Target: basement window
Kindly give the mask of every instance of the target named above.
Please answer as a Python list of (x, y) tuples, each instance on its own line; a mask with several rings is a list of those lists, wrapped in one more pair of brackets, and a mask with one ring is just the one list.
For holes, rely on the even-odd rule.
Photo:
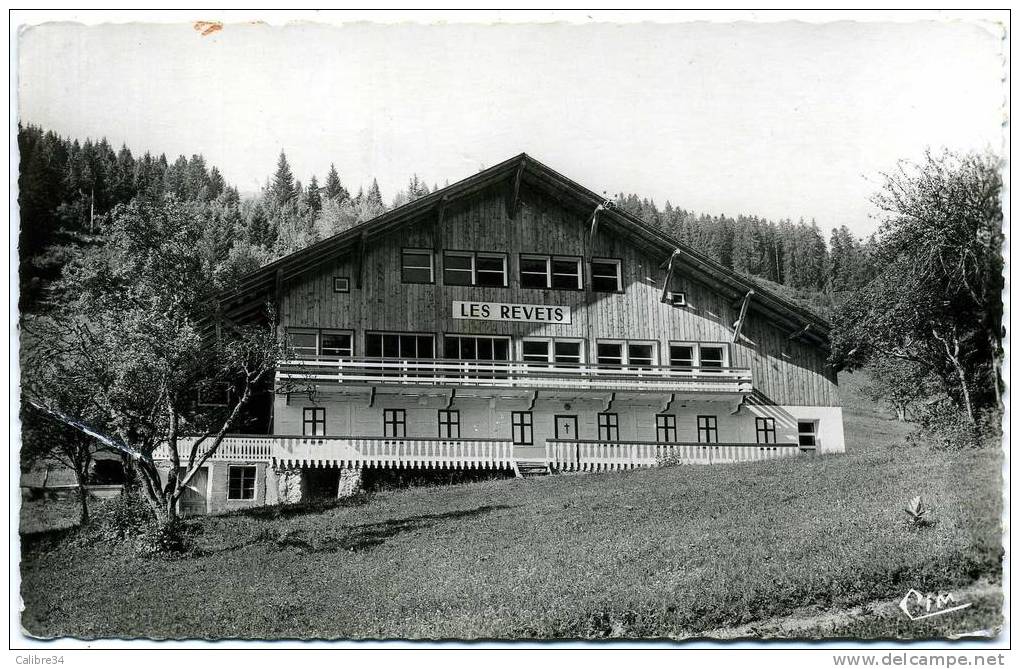
[(817, 444), (817, 422), (813, 421), (798, 421), (798, 439), (800, 447), (807, 447), (814, 448)]
[(615, 442), (619, 442), (619, 435), (618, 414), (614, 413), (598, 413), (598, 433), (600, 441)]
[(775, 419), (771, 417), (756, 417), (756, 431), (757, 443), (762, 444), (772, 444), (776, 443), (776, 436)]
[(598, 292), (622, 292), (622, 282), (621, 261), (612, 259), (592, 259), (591, 264), (592, 290)]
[(677, 439), (676, 416), (671, 414), (658, 414), (656, 417), (656, 432), (657, 442), (662, 443), (675, 443)]
[(325, 408), (321, 407), (311, 407), (309, 408), (303, 408), (303, 429), (302, 434), (305, 436), (325, 436)]
[(232, 466), (228, 466), (228, 493), (227, 498), (230, 500), (253, 500), (255, 497), (255, 485), (257, 470), (256, 466)]
[(440, 409), (438, 412), (438, 437), (441, 439), (460, 439), (460, 417), (459, 410), (446, 410)]
[(402, 438), (406, 437), (406, 410), (402, 409), (384, 409), (384, 437), (391, 438)]
[(512, 434), (513, 443), (517, 445), (533, 445), (533, 416), (532, 412), (523, 411), (514, 411), (511, 416)]
[(402, 261), (401, 280), (405, 283), (434, 283), (433, 264), (433, 255), (431, 250), (405, 249), (402, 253)]
[(698, 433), (698, 443), (718, 443), (717, 416), (706, 416), (702, 415), (697, 417)]

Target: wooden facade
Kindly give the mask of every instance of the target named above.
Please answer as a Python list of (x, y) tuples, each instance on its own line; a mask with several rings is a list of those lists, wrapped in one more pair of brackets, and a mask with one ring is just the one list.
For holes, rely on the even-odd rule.
[[(235, 467), (214, 469), (212, 480), (245, 463), (258, 463), (257, 503), (293, 499), (295, 472), (325, 468), (468, 468), (561, 471), (598, 471), (653, 466), (669, 459), (694, 464), (739, 462), (845, 450), (836, 372), (826, 364), (828, 324), (811, 313), (707, 259), (605, 203), (601, 198), (524, 154), (269, 265), (250, 276), (221, 302), (224, 316), (235, 321), (257, 318), (267, 300), (276, 304), (280, 334), (294, 346), (277, 369), (270, 435), (231, 435), (215, 460)], [(534, 341), (578, 343), (576, 357), (535, 362)], [(460, 338), (502, 338), (500, 355), (490, 340), (487, 355), (450, 355), (451, 343), (483, 348), (477, 340)], [(563, 288), (526, 287), (524, 274), (534, 281), (538, 266)], [(415, 354), (384, 352), (379, 341), (406, 338)], [(488, 273), (487, 285), (460, 285), (456, 277), (477, 276), (480, 266)], [(611, 358), (612, 343), (635, 344), (628, 360)], [(471, 266), (445, 276), (447, 251), (462, 255), (450, 267)], [(490, 306), (510, 320), (482, 317)], [(699, 349), (698, 360), (670, 352)], [(577, 282), (564, 267), (580, 267)], [(467, 262), (462, 254), (482, 254)]]

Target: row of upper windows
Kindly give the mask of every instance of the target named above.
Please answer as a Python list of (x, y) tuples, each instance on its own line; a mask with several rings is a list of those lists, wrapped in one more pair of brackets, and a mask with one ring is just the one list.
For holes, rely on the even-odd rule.
[[(365, 332), (365, 357), (400, 359), (436, 359), (436, 334)], [(354, 331), (292, 328), (288, 330), (288, 344), (296, 356), (355, 357)], [(443, 334), (442, 359), (484, 361), (511, 361), (513, 347), (511, 337)], [(586, 340), (571, 338), (536, 338), (521, 338), (517, 359), (526, 362), (548, 362), (564, 364), (581, 364), (588, 360)], [(594, 359), (598, 364), (641, 367), (660, 365), (659, 343), (654, 341), (598, 339), (595, 344)], [(729, 366), (729, 345), (724, 343), (669, 342), (667, 365), (679, 368), (723, 368)]]
[[(455, 286), (503, 287), (509, 286), (508, 254), (504, 253), (461, 251), (443, 251), (442, 256), (442, 279), (444, 285)], [(582, 258), (578, 257), (535, 254), (519, 254), (519, 280), (521, 288), (573, 290), (583, 290)], [(407, 283), (436, 283), (435, 257), (433, 251), (425, 249), (403, 249), (401, 256), (401, 281)], [(622, 269), (620, 259), (595, 258), (590, 261), (591, 288), (597, 292), (622, 292)]]
[[(528, 411), (516, 411), (511, 414), (511, 434), (513, 443), (517, 445), (534, 445), (533, 413)], [(438, 409), (437, 414), (438, 439), (460, 439), (460, 410), (449, 409)], [(306, 436), (326, 436), (325, 407), (308, 407), (303, 409), (302, 434)], [(384, 409), (383, 414), (383, 436), (390, 438), (406, 438), (406, 409)], [(599, 441), (619, 442), (619, 416), (615, 413), (597, 413)], [(662, 443), (675, 443), (677, 439), (676, 414), (657, 414), (655, 418), (656, 426), (656, 441)], [(715, 415), (697, 415), (698, 443), (718, 443), (718, 421)], [(760, 444), (776, 444), (775, 419), (771, 417), (756, 417), (756, 442)], [(798, 421), (798, 442), (801, 447), (815, 447), (817, 424), (813, 421)]]

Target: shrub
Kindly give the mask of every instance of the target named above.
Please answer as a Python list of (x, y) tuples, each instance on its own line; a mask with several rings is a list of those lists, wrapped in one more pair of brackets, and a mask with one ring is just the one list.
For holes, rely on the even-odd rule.
[(909, 444), (916, 445), (926, 445), (936, 450), (961, 450), (979, 448), (985, 445), (980, 429), (970, 422), (964, 413), (948, 402), (938, 402), (922, 407), (917, 413), (918, 429), (906, 437)]
[(182, 553), (187, 550), (187, 538), (184, 525), (179, 519), (167, 522), (150, 522), (141, 535), (137, 539), (135, 544), (136, 550), (139, 554), (151, 556), (168, 556)]
[(139, 536), (146, 531), (153, 522), (152, 512), (147, 503), (137, 493), (129, 492), (117, 497), (104, 504), (101, 515), (97, 524), (99, 538), (107, 540), (117, 541)]

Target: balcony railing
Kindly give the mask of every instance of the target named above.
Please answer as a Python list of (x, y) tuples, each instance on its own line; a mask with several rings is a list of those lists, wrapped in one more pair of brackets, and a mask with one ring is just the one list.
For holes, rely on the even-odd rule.
[(578, 440), (546, 440), (546, 458), (552, 468), (564, 471), (597, 471), (653, 467), (665, 464), (717, 464), (767, 460), (811, 453), (815, 450), (802, 448), (794, 444), (698, 443), (618, 442)]
[[(510, 469), (513, 463), (513, 446), (510, 440), (461, 439), (379, 438), (332, 436), (291, 436), (233, 435), (224, 438), (212, 459), (230, 461), (269, 462), (284, 467), (308, 467), (331, 466), (382, 468), (447, 468), (470, 469)], [(182, 460), (187, 458), (195, 438), (181, 438), (178, 443), (178, 451)], [(167, 460), (171, 456), (168, 447), (162, 446), (153, 453), (154, 459)], [(202, 454), (212, 442), (210, 438), (199, 448)]]
[(751, 371), (746, 368), (724, 367), (679, 367), (644, 365), (622, 365), (504, 361), (473, 361), (434, 359), (341, 358), (310, 357), (286, 360), (278, 363), (277, 378), (282, 381), (319, 382), (332, 383), (449, 386), (480, 386), (535, 389), (622, 390), (672, 392), (695, 391), (705, 392), (748, 393), (752, 388)]

